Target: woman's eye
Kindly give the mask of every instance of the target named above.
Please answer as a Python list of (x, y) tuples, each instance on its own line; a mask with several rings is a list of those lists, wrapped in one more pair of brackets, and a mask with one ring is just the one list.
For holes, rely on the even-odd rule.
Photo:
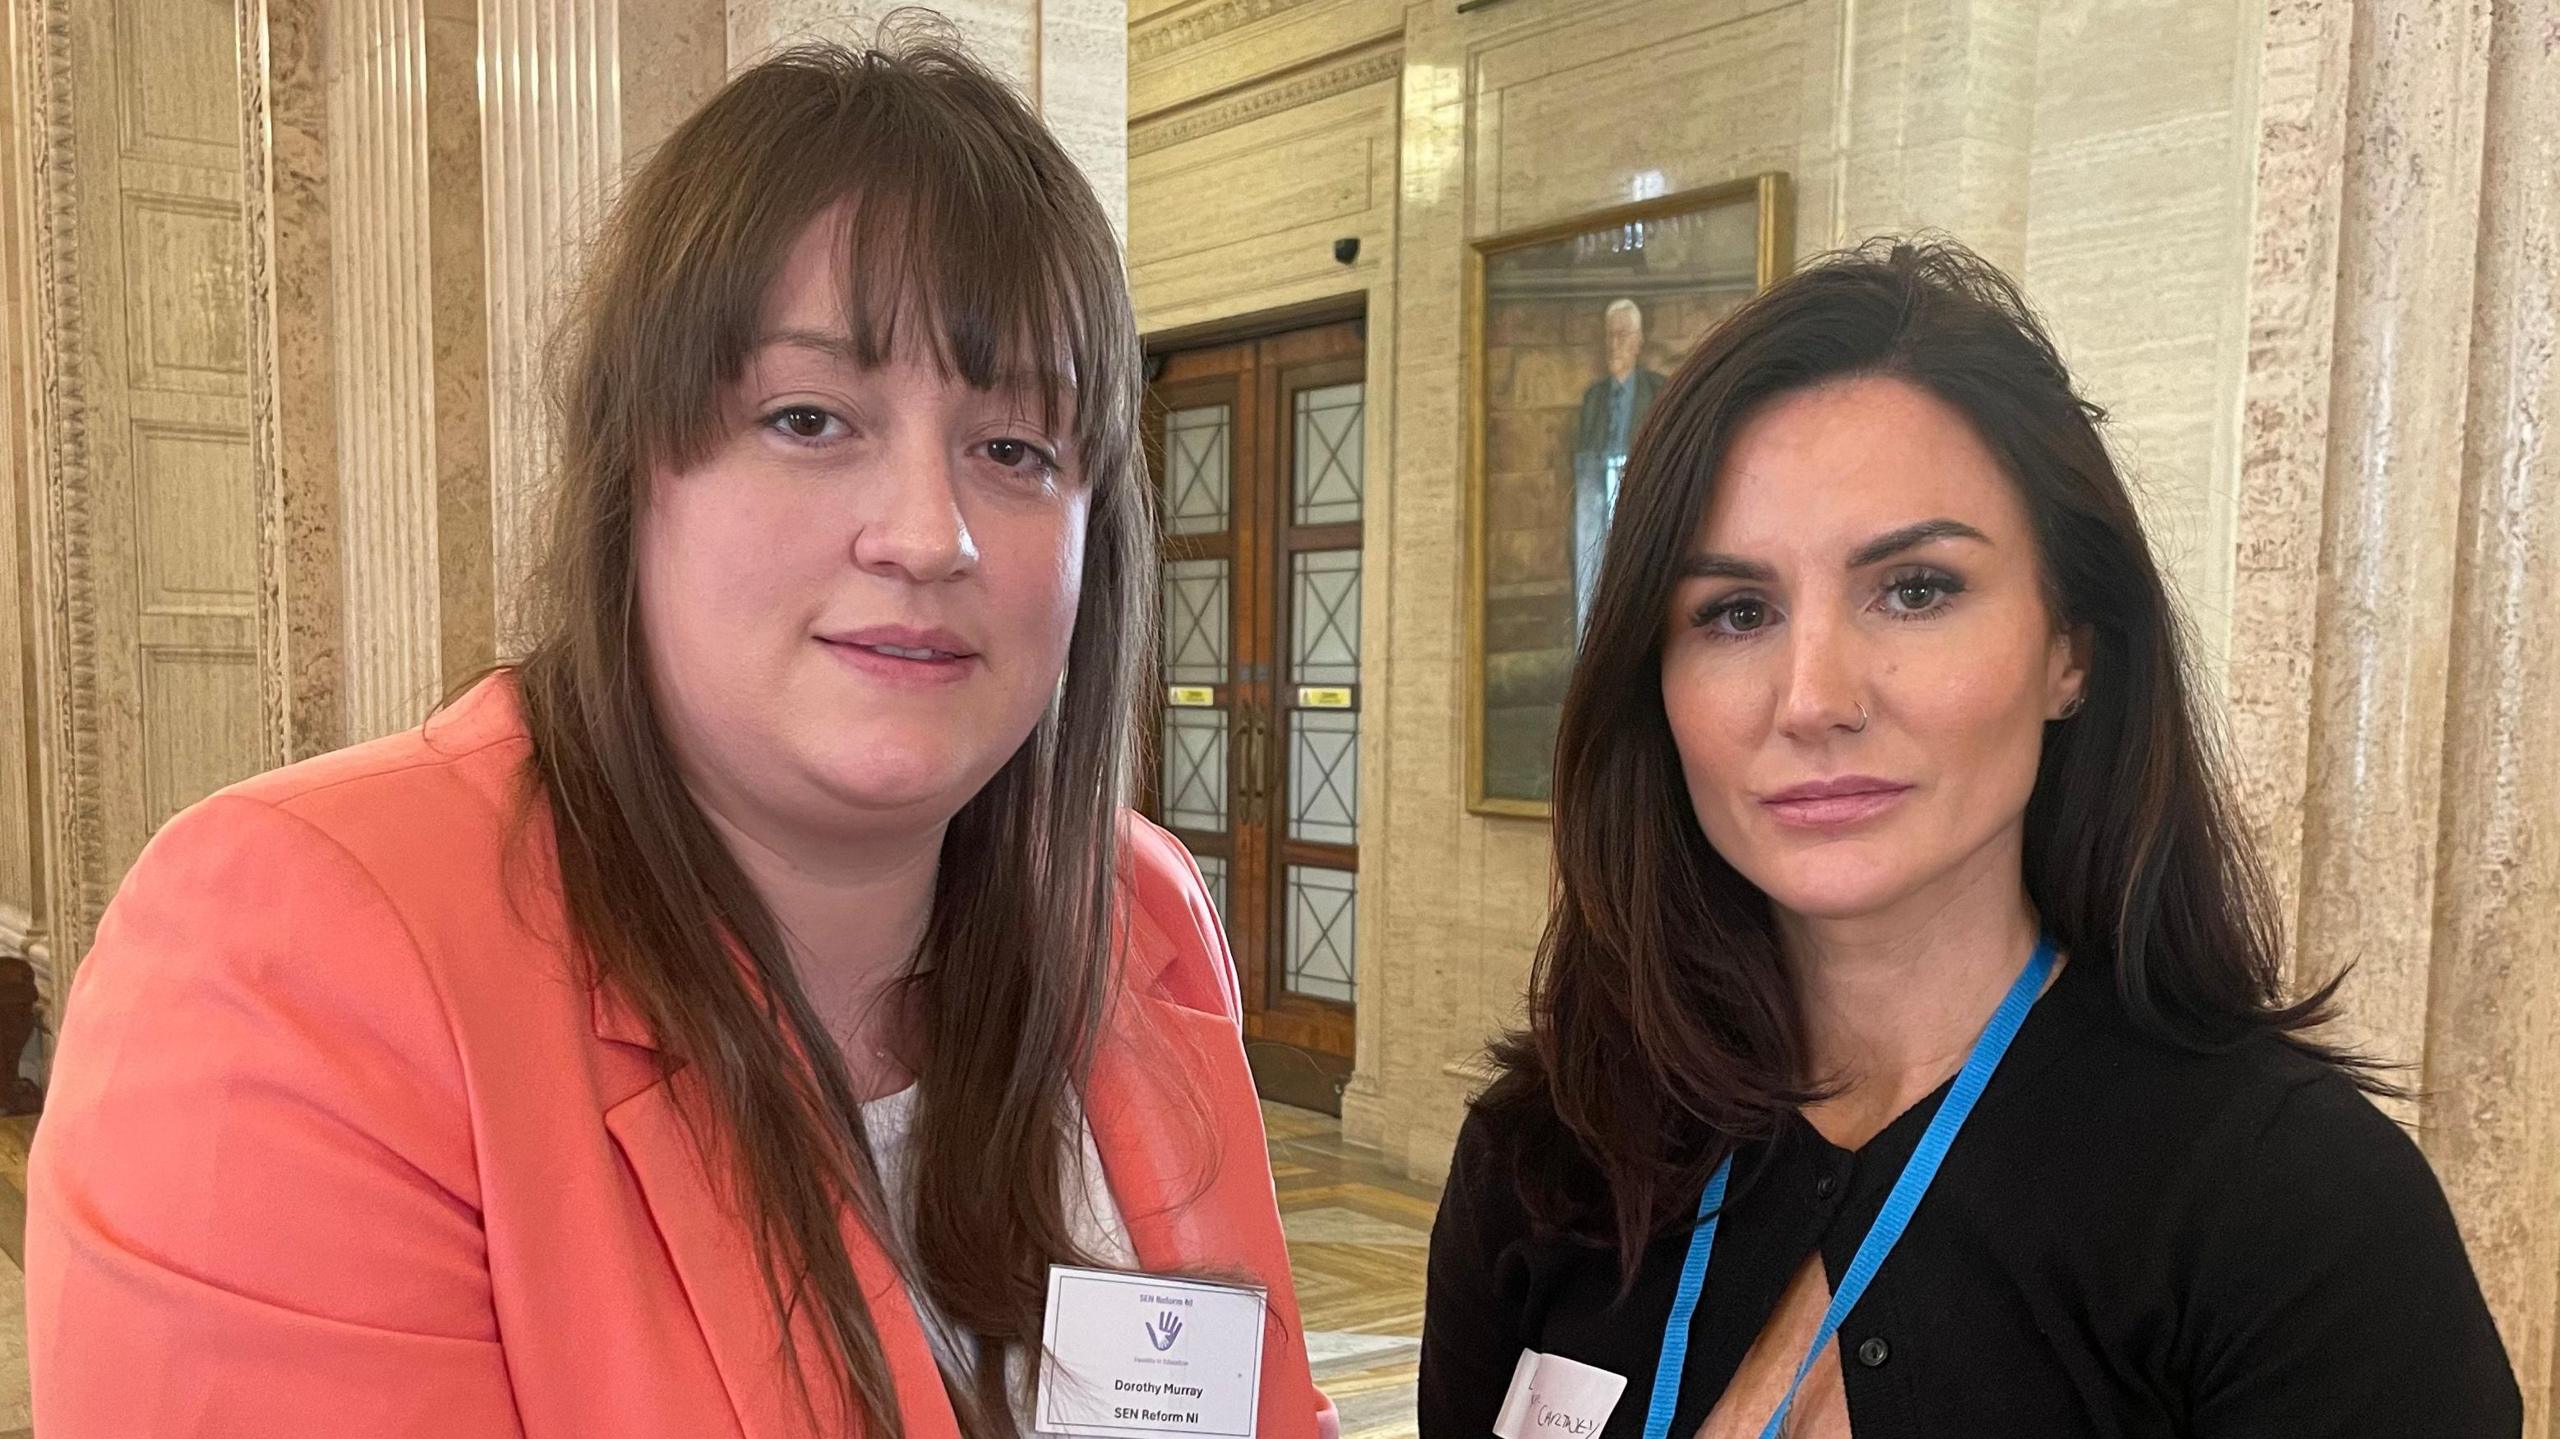
[(1738, 637), (1754, 633), (1774, 623), (1776, 616), (1773, 608), (1765, 599), (1743, 596), (1706, 605), (1693, 618), (1693, 623), (1714, 635)]
[(1944, 606), (1949, 598), (1962, 589), (1962, 585), (1947, 575), (1920, 574), (1896, 578), (1889, 585), (1883, 597), (1884, 608), (1895, 617), (1908, 618), (1930, 614)]
[(989, 458), (1005, 469), (1047, 471), (1055, 469), (1057, 461), (1052, 454), (1029, 442), (1016, 439), (999, 439), (987, 443), (986, 450)]
[(813, 406), (787, 406), (766, 416), (765, 425), (791, 439), (806, 442), (831, 438), (831, 432), (844, 430), (842, 422), (826, 411)]

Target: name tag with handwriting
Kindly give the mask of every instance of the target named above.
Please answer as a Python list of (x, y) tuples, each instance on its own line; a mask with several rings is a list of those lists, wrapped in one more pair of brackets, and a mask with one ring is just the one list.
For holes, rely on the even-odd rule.
[(1593, 1439), (1600, 1431), (1626, 1387), (1626, 1377), (1569, 1358), (1524, 1350), (1515, 1368), (1515, 1375), (1492, 1430), (1501, 1439)]

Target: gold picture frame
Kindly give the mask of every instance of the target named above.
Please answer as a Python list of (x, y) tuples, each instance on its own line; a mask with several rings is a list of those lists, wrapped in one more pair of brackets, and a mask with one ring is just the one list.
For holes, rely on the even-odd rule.
[(1464, 647), (1467, 808), (1477, 814), (1547, 818), (1554, 729), (1597, 550), (1613, 504), (1624, 443), (1667, 374), (1716, 320), (1777, 280), (1792, 264), (1792, 203), (1787, 174), (1769, 173), (1665, 195), (1473, 242), (1465, 280), (1467, 581)]

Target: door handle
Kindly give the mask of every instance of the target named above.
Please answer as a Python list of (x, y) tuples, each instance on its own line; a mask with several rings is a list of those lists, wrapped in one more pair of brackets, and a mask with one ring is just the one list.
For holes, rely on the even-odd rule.
[(1255, 717), (1250, 705), (1239, 705), (1235, 718), (1236, 753), (1235, 788), (1240, 821), (1250, 823), (1253, 817), (1255, 770), (1253, 759), (1255, 740)]
[(1268, 776), (1266, 762), (1268, 739), (1268, 721), (1259, 705), (1247, 708), (1245, 735), (1245, 775), (1247, 822), (1260, 823), (1265, 819), (1268, 797)]

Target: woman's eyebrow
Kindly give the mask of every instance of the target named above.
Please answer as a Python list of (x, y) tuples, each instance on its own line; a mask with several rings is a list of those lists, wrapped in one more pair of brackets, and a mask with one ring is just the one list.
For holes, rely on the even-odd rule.
[(1941, 538), (1969, 539), (1987, 545), (1991, 543), (1986, 535), (1971, 525), (1951, 518), (1935, 518), (1899, 527), (1873, 538), (1853, 552), (1848, 561), (1848, 569), (1861, 569), (1878, 563), (1924, 543)]

